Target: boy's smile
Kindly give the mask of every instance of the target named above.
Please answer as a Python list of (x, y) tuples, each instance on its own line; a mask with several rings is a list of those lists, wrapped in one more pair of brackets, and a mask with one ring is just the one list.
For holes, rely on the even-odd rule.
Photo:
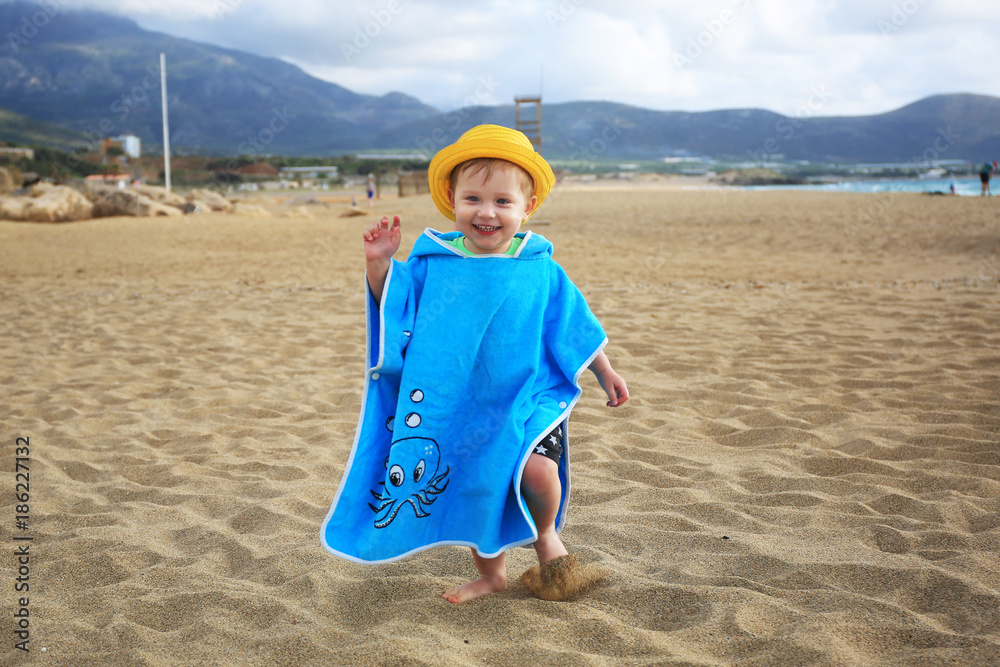
[(496, 168), (489, 174), (484, 170), (459, 173), (451, 200), (456, 219), (456, 229), (465, 236), (465, 245), (468, 251), (475, 254), (501, 254), (507, 251), (514, 236), (519, 230), (522, 223), (532, 211), (537, 201), (535, 197), (527, 198), (522, 189), (521, 182), (514, 170), (519, 167), (511, 165)]

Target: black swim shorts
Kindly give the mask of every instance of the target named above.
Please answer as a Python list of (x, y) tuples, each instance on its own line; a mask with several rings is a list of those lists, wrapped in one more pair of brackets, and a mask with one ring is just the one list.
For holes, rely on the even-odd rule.
[(563, 450), (562, 442), (563, 438), (563, 430), (561, 424), (554, 429), (535, 446), (534, 453), (540, 454), (549, 458), (558, 464)]

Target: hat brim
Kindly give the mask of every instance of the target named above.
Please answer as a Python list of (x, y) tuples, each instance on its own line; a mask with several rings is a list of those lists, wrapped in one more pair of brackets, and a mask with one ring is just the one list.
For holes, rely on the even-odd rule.
[(508, 161), (524, 169), (532, 178), (534, 185), (533, 196), (537, 198), (536, 204), (532, 214), (539, 207), (548, 195), (555, 183), (555, 178), (551, 168), (541, 155), (534, 151), (510, 142), (487, 138), (474, 138), (461, 141), (444, 148), (435, 155), (428, 170), (429, 187), (434, 202), (439, 211), (452, 221), (456, 220), (449, 196), (451, 173), (455, 167), (466, 161), (478, 158), (494, 158)]

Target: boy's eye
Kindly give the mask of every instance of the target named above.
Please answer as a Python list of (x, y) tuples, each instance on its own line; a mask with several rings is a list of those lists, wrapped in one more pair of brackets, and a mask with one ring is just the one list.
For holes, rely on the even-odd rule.
[(497, 203), (501, 205), (506, 205), (510, 203), (510, 200), (503, 198), (497, 200)]

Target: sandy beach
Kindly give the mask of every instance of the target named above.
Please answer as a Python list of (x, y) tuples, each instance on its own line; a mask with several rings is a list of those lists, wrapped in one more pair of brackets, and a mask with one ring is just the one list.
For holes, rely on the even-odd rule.
[[(103, 665), (998, 665), (1000, 635), (1000, 199), (586, 184), (558, 187), (528, 227), (555, 243), (555, 256), (584, 293), (609, 334), (608, 356), (629, 383), (631, 402), (613, 411), (590, 373), (571, 425), (572, 493), (564, 540), (572, 553), (607, 570), (607, 580), (572, 602), (535, 600), (516, 578), (535, 558), (527, 548), (509, 553), (510, 589), (464, 605), (450, 606), (439, 593), (475, 576), (467, 548), (440, 548), (388, 565), (362, 567), (325, 553), (318, 535), (348, 457), (361, 400), (364, 342), (362, 229), (370, 216), (342, 217), (343, 205), (307, 205), (301, 215), (282, 218), (280, 201), (266, 200), (274, 218), (202, 213), (181, 218), (114, 218), (50, 225), (0, 221), (0, 465), (4, 664)], [(423, 228), (447, 226), (427, 196), (377, 201), (375, 212), (403, 217), (403, 256)], [(16, 439), (30, 442), (30, 513), (23, 530), (15, 525)], [(30, 655), (15, 649), (14, 618), (22, 595), (30, 600)], [(18, 538), (30, 536), (30, 593), (15, 592)]]

